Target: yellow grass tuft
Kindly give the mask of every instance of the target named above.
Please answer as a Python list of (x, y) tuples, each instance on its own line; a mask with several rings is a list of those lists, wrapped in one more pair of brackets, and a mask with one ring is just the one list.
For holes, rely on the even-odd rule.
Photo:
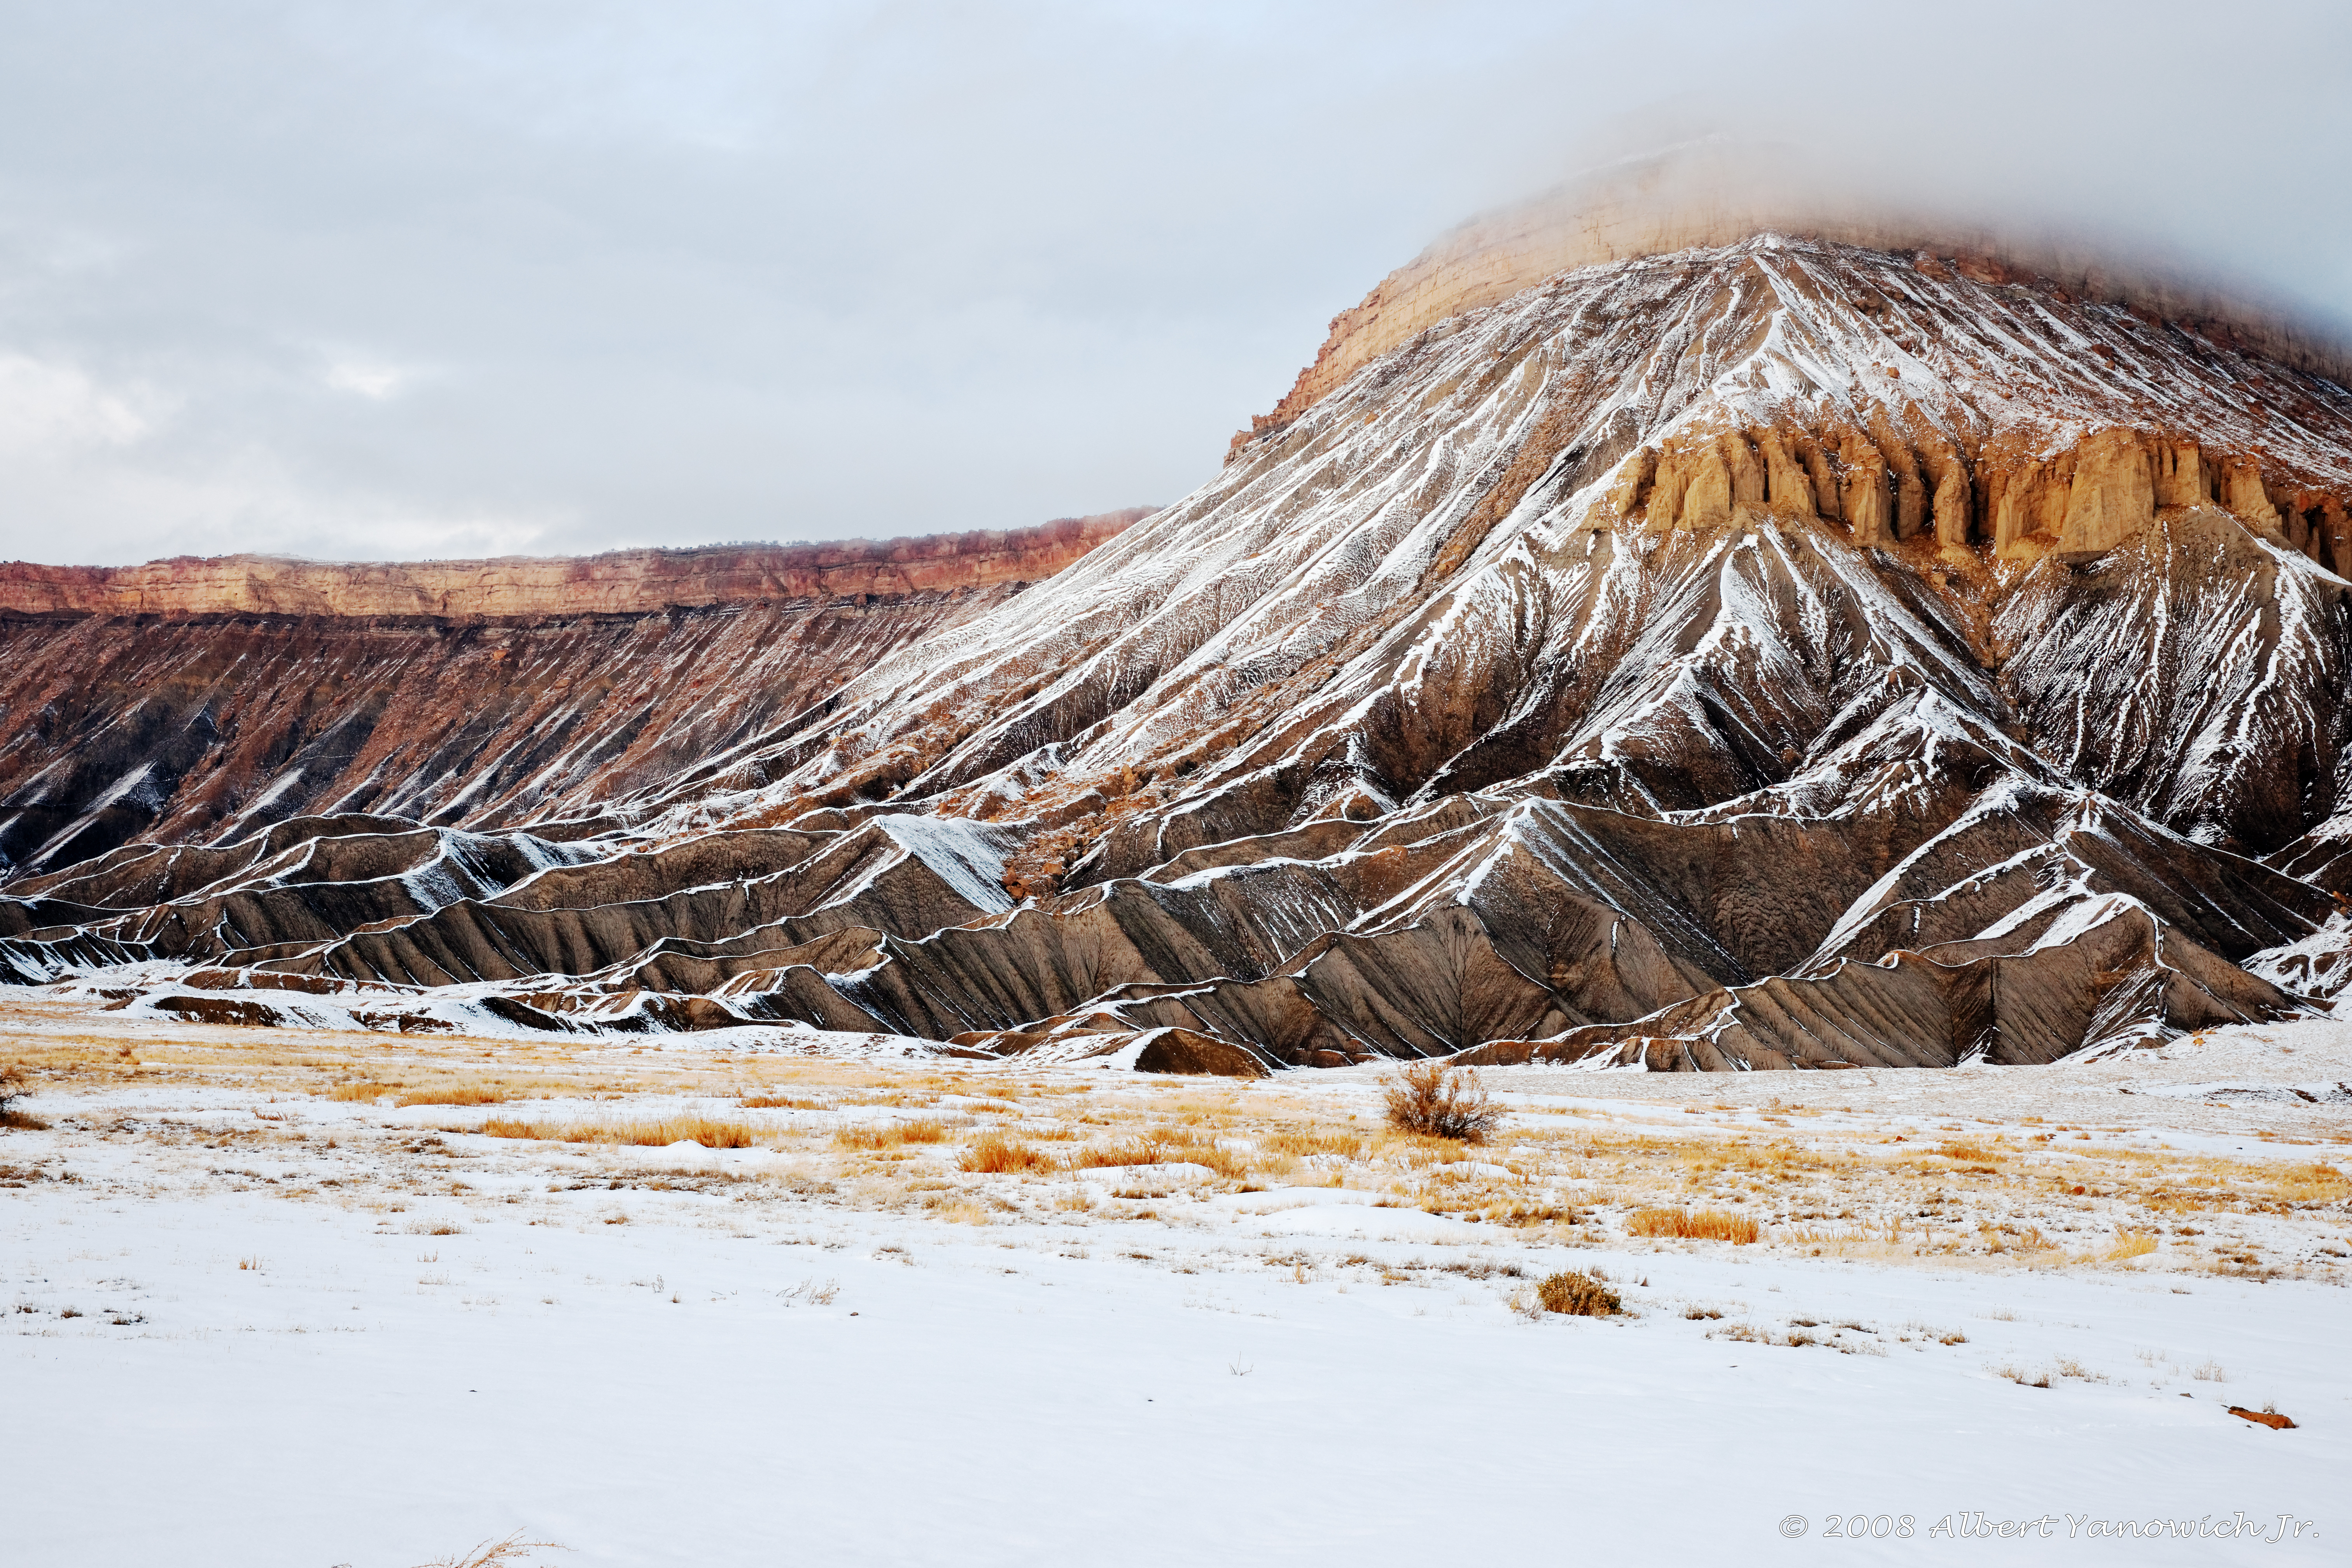
[(733, 1149), (758, 1146), (761, 1131), (741, 1121), (724, 1121), (703, 1116), (681, 1116), (656, 1121), (534, 1121), (493, 1117), (476, 1129), (451, 1129), (459, 1131), (471, 1131), (491, 1137), (568, 1142), (659, 1147), (680, 1142), (691, 1142), (710, 1149)]
[(1220, 1176), (1239, 1180), (1251, 1171), (1247, 1160), (1213, 1143), (1181, 1141), (1154, 1131), (1125, 1142), (1091, 1146), (1073, 1152), (1066, 1162), (1066, 1168), (1075, 1170), (1181, 1163), (1201, 1164)]
[(1275, 1132), (1265, 1140), (1265, 1147), (1275, 1152), (1295, 1156), (1330, 1155), (1349, 1159), (1361, 1158), (1365, 1140), (1355, 1132), (1328, 1132), (1299, 1130), (1282, 1130)]
[(1052, 1156), (1026, 1143), (993, 1131), (982, 1135), (965, 1150), (958, 1163), (962, 1171), (979, 1173), (1024, 1173), (1051, 1172), (1060, 1167)]
[(469, 1106), (507, 1102), (512, 1097), (505, 1089), (478, 1085), (454, 1085), (435, 1089), (419, 1089), (400, 1093), (395, 1101), (397, 1108), (422, 1105)]
[(944, 1142), (948, 1135), (948, 1129), (940, 1121), (925, 1120), (845, 1129), (834, 1133), (832, 1142), (835, 1148), (860, 1150), (878, 1150), (901, 1146), (908, 1143), (928, 1144)]
[(344, 1102), (360, 1101), (372, 1101), (383, 1096), (399, 1093), (399, 1085), (369, 1080), (346, 1083), (337, 1086), (326, 1096), (330, 1100)]
[(1649, 1237), (1728, 1241), (1736, 1245), (1752, 1244), (1760, 1238), (1760, 1226), (1756, 1220), (1725, 1211), (1707, 1209), (1643, 1207), (1633, 1212), (1627, 1220), (1628, 1234)]

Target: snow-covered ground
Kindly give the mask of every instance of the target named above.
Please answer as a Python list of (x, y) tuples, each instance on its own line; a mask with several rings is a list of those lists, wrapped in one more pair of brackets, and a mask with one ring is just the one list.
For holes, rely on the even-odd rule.
[[(2026, 1556), (2115, 1558), (2114, 1521), (2195, 1531), (2126, 1550), (2175, 1561), (2344, 1562), (2352, 1378), (2340, 1265), (2352, 1219), (2342, 1199), (2212, 1203), (2150, 1255), (2102, 1262), (2103, 1209), (2157, 1163), (2227, 1159), (2231, 1171), (2339, 1169), (2352, 1111), (2326, 1094), (2352, 1073), (2352, 1029), (2326, 1023), (2241, 1032), (2081, 1068), (1707, 1079), (1493, 1071), (1516, 1114), (1494, 1144), (1380, 1182), (1372, 1157), (1242, 1180), (1189, 1163), (1023, 1176), (960, 1173), (955, 1155), (988, 1127), (1101, 1127), (1184, 1112), (1370, 1129), (1376, 1083), (1358, 1069), (1239, 1087), (1066, 1068), (1034, 1073), (755, 1058), (705, 1038), (573, 1061), (575, 1093), (478, 1107), (383, 1104), (288, 1087), (343, 1047), (319, 1037), (139, 1024), (118, 1044), (57, 1015), (16, 1016), (0, 1047), (46, 1064), (26, 1108), (53, 1125), (0, 1132), (1, 1378), (5, 1563), (405, 1568), (520, 1530), (562, 1563), (1426, 1563), (1433, 1561), (1906, 1561), (2027, 1519)], [(2046, 1187), (2035, 1162), (2110, 1170), (2116, 1194), (2036, 1211), (2065, 1245), (2026, 1255), (1924, 1251), (1901, 1262), (1812, 1256), (1778, 1210), (1765, 1245), (1654, 1241), (1624, 1234), (1630, 1152), (1788, 1146), (1901, 1159), (1961, 1115), (2002, 1174), (1868, 1167), (1856, 1189), (2005, 1187), (2021, 1205)], [(478, 1134), (486, 1118), (720, 1112), (778, 1129), (768, 1147), (579, 1145)], [(1507, 1228), (1452, 1200), (1384, 1204), (1486, 1184), (1534, 1185), (1591, 1213), (1581, 1224)], [(1633, 1315), (1593, 1321), (1527, 1312), (1533, 1280), (1569, 1267), (1607, 1276)], [(951, 1136), (881, 1153), (842, 1148), (835, 1132), (930, 1117)], [(407, 1070), (500, 1060), (460, 1042), (393, 1042)], [(2267, 1265), (2242, 1270), (2207, 1255), (2227, 1226)], [(2230, 1405), (2284, 1410), (2297, 1427), (2275, 1432), (2226, 1413)], [(695, 1073), (742, 1083), (735, 1099), (677, 1090)], [(1834, 1515), (1886, 1534), (1826, 1544)], [(748, 1088), (798, 1103), (735, 1111)]]

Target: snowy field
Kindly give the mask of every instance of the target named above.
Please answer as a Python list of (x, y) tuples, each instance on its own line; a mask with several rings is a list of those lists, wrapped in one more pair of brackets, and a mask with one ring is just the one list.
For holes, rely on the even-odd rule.
[[(25, 999), (0, 1018), (0, 1058), (26, 1064), (37, 1127), (0, 1131), (6, 1563), (413, 1568), (520, 1531), (556, 1563), (1420, 1563), (1461, 1561), (1942, 1561), (1989, 1531), (2004, 1557), (2344, 1563), (2352, 1414), (2350, 1150), (2352, 1028), (2324, 1023), (2233, 1031), (2074, 1068), (1687, 1078), (1501, 1068), (1485, 1075), (1513, 1115), (1486, 1149), (1426, 1144), (1381, 1129), (1378, 1076), (1358, 1068), (1247, 1084), (911, 1059), (850, 1040), (825, 1056), (776, 1030), (582, 1045), (200, 1028)], [(1532, 1284), (1567, 1268), (1605, 1277), (1628, 1311), (1591, 1320), (1535, 1311)], [(1638, 1234), (1662, 1205), (1754, 1218), (1750, 1245)], [(656, 1123), (746, 1146), (564, 1141)], [(2250, 1424), (2229, 1406), (2284, 1412), (2293, 1430)]]

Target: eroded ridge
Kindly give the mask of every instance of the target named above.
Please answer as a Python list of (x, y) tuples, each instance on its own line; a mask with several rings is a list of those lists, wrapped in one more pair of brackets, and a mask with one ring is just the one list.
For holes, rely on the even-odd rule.
[(517, 854), (562, 858), (505, 880), (292, 876), (272, 862), (151, 896), (160, 848), (16, 883), (0, 953), (27, 980), (152, 962), (123, 1005), (262, 985), (315, 1022), (500, 1008), (542, 1030), (726, 1027), (765, 1019), (919, 1037), (984, 1056), (1104, 1058), (1243, 1074), (1425, 1055), (1705, 1068), (2042, 1063), (2324, 1006), (2344, 978), (2347, 498), (2352, 496), (2352, 395), (2242, 321), (2092, 297), (2005, 258), (1770, 233), (1574, 268), (1424, 326), (1236, 447), (1216, 479), (1029, 591), (871, 660), (798, 712), (597, 799), (594, 830), (540, 836), (517, 814)]

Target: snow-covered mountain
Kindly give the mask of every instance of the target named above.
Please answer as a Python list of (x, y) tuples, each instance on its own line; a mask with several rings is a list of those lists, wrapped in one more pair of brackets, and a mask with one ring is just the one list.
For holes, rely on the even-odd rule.
[(553, 842), (307, 818), (217, 849), (141, 846), (15, 883), (0, 910), (0, 961), (31, 982), (133, 963), (194, 964), (204, 985), (291, 988), (318, 1008), (378, 985), (467, 988), (548, 1026), (673, 1026), (774, 1018), (922, 1035), (984, 1053), (1113, 1051), (1144, 1035), (1160, 1062), (1235, 1070), (1441, 1052), (1701, 1068), (2032, 1062), (2323, 1004), (2337, 984), (2352, 807), (2345, 678), (2352, 659), (2352, 399), (2332, 349), (2287, 320), (2020, 247), (1895, 245), (1888, 223), (1752, 228), (1716, 210), (1702, 222), (1582, 226), (1553, 207), (1453, 236), (1345, 315), (1290, 398), (1238, 438), (1217, 479), (1052, 577), (884, 656), (796, 712), (611, 796)]

